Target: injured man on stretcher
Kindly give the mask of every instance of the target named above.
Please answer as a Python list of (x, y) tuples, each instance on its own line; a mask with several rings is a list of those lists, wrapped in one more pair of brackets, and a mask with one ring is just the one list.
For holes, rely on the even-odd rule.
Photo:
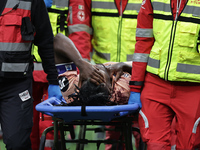
[[(127, 63), (119, 62), (121, 63), (112, 62), (100, 64), (93, 65), (82, 58), (81, 55), (77, 49), (74, 44), (69, 38), (59, 32), (54, 38), (54, 42), (55, 60), (57, 68), (59, 75), (58, 79), (62, 94), (64, 98), (67, 103), (62, 103), (59, 105), (68, 106), (99, 106), (120, 105), (127, 104), (129, 99), (130, 93), (129, 82), (131, 78), (132, 62)], [(114, 139), (118, 140), (121, 134), (118, 132), (110, 131), (106, 131), (106, 139)], [(135, 144), (138, 149), (140, 141), (140, 136), (138, 132), (132, 131), (135, 138)], [(138, 127), (137, 118), (136, 114), (135, 120), (133, 126)], [(112, 147), (112, 144), (107, 144), (106, 146), (107, 148)], [(107, 128), (115, 128), (112, 126), (107, 126)]]
[(124, 63), (120, 63), (112, 62), (101, 64), (97, 64), (93, 65), (82, 58), (81, 55), (71, 40), (63, 34), (60, 33), (55, 36), (54, 40), (54, 44), (55, 58), (56, 65), (59, 75), (58, 79), (62, 94), (67, 103), (66, 104), (62, 103), (62, 105), (66, 105), (70, 106), (81, 105), (89, 106), (114, 105), (127, 104), (129, 97), (130, 93), (129, 82), (131, 77), (130, 72), (131, 74), (131, 62)]

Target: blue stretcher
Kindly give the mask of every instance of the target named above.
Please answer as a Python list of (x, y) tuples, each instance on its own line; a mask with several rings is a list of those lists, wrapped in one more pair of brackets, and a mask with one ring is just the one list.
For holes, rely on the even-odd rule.
[[(119, 125), (123, 126), (123, 131), (125, 139), (126, 150), (132, 150), (132, 125), (133, 117), (128, 115), (133, 114), (138, 114), (139, 109), (139, 105), (137, 104), (126, 105), (104, 106), (84, 106), (86, 107), (80, 106), (55, 106), (62, 103), (61, 102), (61, 101), (53, 97), (46, 100), (36, 105), (36, 110), (45, 114), (53, 117), (54, 125), (55, 126), (49, 130), (55, 130), (54, 131), (54, 148), (57, 150), (57, 149), (61, 149), (66, 150), (64, 142), (70, 142), (79, 143), (78, 149), (82, 150), (84, 146), (80, 146), (80, 144), (85, 145), (84, 144), (92, 142), (93, 143), (95, 142), (99, 144), (102, 143), (113, 143), (113, 141), (105, 141), (107, 140), (101, 141), (96, 141), (92, 140), (92, 141), (84, 139), (85, 133), (86, 128), (84, 127), (87, 125), (111, 125), (115, 126)], [(71, 127), (70, 125), (80, 125), (84, 128), (82, 132), (83, 133), (77, 141), (72, 138), (71, 142), (64, 139), (64, 133), (62, 138), (62, 132), (64, 132), (64, 126), (62, 125), (68, 125)], [(61, 148), (59, 147), (58, 142), (56, 138), (58, 138), (58, 130), (60, 130), (61, 136)], [(42, 143), (43, 146), (40, 145), (40, 147), (44, 147), (44, 143)], [(114, 141), (115, 142), (123, 142), (121, 141)], [(72, 130), (70, 130), (70, 133), (72, 133)], [(47, 130), (48, 133), (50, 131), (48, 130)], [(45, 133), (44, 137), (47, 134)]]

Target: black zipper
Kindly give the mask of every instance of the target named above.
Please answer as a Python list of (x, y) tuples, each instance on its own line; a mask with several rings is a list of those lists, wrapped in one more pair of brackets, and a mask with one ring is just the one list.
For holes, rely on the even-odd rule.
[(117, 55), (116, 62), (120, 62), (121, 48), (121, 36), (122, 22), (123, 11), (122, 10), (122, 0), (120, 2), (120, 7), (119, 22), (118, 28), (117, 39)]
[(167, 62), (165, 68), (164, 79), (167, 80), (168, 80), (168, 76), (169, 70), (171, 63), (173, 48), (174, 43), (176, 28), (177, 24), (177, 20), (175, 23), (173, 22), (171, 33), (170, 41), (168, 51)]

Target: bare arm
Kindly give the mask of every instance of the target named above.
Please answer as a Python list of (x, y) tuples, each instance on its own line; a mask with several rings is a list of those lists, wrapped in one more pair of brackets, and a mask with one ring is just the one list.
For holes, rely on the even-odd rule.
[(60, 33), (58, 33), (54, 38), (54, 44), (55, 60), (56, 64), (71, 62), (74, 62), (80, 71), (80, 80), (79, 85), (81, 85), (82, 81), (86, 80), (89, 78), (92, 80), (90, 81), (96, 84), (100, 84), (100, 83), (104, 82), (104, 80), (103, 76), (96, 67), (91, 64), (83, 59), (79, 52), (72, 41), (67, 37), (64, 35)]
[(112, 65), (107, 67), (107, 69), (111, 77), (114, 75), (116, 76), (115, 79), (116, 82), (121, 76), (121, 74), (122, 76), (124, 72), (129, 72), (127, 73), (131, 74), (132, 68), (132, 62), (118, 62), (120, 63), (116, 62), (112, 62), (115, 64)]

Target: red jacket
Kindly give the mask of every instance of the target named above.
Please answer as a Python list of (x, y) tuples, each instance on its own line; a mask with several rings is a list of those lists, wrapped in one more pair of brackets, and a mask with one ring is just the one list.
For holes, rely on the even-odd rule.
[[(143, 0), (143, 2), (138, 15), (137, 22), (137, 28), (150, 29), (154, 28), (153, 27), (153, 9), (151, 4), (151, 0)], [(151, 49), (154, 43), (154, 38), (145, 37), (147, 38), (141, 37), (136, 37), (136, 42), (137, 40), (135, 47), (135, 52), (133, 53), (139, 53), (150, 54)], [(132, 74), (131, 81), (135, 81), (137, 82), (144, 81), (144, 77), (145, 77), (147, 63), (143, 62), (133, 62), (132, 65)], [(177, 0), (171, 0), (171, 5), (173, 13), (173, 17), (175, 18), (176, 12)], [(139, 92), (140, 92), (142, 86), (138, 85), (130, 85), (130, 91)], [(183, 9), (186, 3), (186, 0), (181, 0), (181, 4), (179, 12), (180, 15), (180, 13)]]
[[(69, 36), (68, 37), (72, 40), (79, 51), (81, 53), (82, 57), (87, 59), (90, 60), (90, 53), (92, 50), (91, 40), (92, 38), (91, 16), (91, 0), (70, 0), (69, 7), (69, 12), (67, 21), (68, 21)], [(120, 7), (120, 1), (122, 1), (122, 9), (124, 10), (128, 0), (115, 0), (116, 5), (119, 11)], [(79, 30), (73, 30), (72, 32), (71, 27), (73, 26), (77, 26), (78, 29), (79, 27)], [(80, 29), (80, 28), (84, 29), (80, 31)]]

